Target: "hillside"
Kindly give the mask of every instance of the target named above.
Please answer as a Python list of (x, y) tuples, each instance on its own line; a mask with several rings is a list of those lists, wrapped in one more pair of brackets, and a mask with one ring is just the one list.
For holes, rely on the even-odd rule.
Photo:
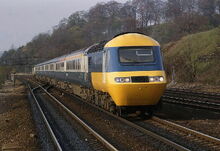
[(196, 82), (206, 84), (219, 85), (220, 83), (220, 54), (220, 27), (208, 31), (189, 35), (182, 38), (178, 41), (174, 43), (170, 43), (164, 46), (163, 50), (164, 50), (165, 62), (166, 70), (171, 81), (173, 75), (174, 82)]

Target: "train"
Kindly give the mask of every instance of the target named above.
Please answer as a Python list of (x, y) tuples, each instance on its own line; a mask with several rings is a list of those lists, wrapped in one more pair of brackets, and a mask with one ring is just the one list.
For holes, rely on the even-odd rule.
[(73, 52), (44, 62), (36, 65), (33, 68), (34, 76), (39, 80), (44, 81), (61, 88), (80, 97), (89, 102), (109, 111), (121, 116), (122, 114), (133, 113), (147, 114), (152, 115), (155, 108), (160, 104), (162, 96), (166, 87), (167, 81), (163, 63), (162, 53), (160, 49), (160, 44), (152, 38), (142, 33), (128, 32), (130, 33), (122, 33), (117, 35), (110, 40), (97, 43), (87, 48), (81, 49)]

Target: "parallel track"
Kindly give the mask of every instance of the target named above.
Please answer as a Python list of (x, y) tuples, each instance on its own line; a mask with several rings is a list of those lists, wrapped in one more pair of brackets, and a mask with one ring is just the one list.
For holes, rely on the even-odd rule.
[(184, 89), (177, 89), (171, 88), (173, 89), (167, 89), (166, 92), (176, 93), (180, 93), (182, 94), (191, 96), (196, 95), (197, 97), (210, 99), (214, 100), (218, 100), (220, 103), (220, 93), (203, 92), (195, 92), (190, 90)]
[(162, 97), (164, 102), (175, 104), (179, 104), (196, 108), (205, 109), (212, 111), (219, 112), (220, 112), (220, 94), (207, 93), (197, 92), (192, 92), (185, 90), (171, 89), (167, 89)]

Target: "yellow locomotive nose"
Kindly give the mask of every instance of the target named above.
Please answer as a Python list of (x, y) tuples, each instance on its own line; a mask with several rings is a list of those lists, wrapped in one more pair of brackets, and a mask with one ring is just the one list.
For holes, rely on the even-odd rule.
[[(115, 102), (116, 106), (129, 106), (148, 105), (153, 105), (157, 104), (160, 99), (161, 95), (162, 96), (166, 86), (165, 72), (163, 71), (137, 71), (135, 72), (121, 72), (109, 73), (105, 76), (107, 76), (106, 87), (107, 91)], [(126, 78), (129, 77), (146, 77), (156, 77), (161, 78), (157, 80), (159, 81), (153, 81), (152, 79), (148, 78), (148, 81), (130, 81)], [(124, 78), (119, 79), (118, 77), (126, 77), (123, 79)], [(142, 80), (144, 79), (139, 79)]]

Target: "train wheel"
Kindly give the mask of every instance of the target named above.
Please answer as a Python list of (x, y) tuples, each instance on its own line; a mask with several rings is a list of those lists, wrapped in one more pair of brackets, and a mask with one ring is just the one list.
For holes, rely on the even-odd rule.
[(153, 109), (152, 108), (148, 108), (147, 113), (148, 113), (148, 117), (151, 118), (153, 115)]
[(110, 105), (109, 110), (109, 111), (114, 114), (117, 112), (116, 107), (113, 103), (110, 103), (109, 107)]
[(153, 109), (151, 108), (146, 109), (148, 110), (144, 109), (140, 110), (140, 115), (139, 113), (140, 118), (145, 120), (151, 118), (153, 115)]
[(116, 115), (118, 116), (122, 116), (122, 111), (121, 107), (116, 107)]

